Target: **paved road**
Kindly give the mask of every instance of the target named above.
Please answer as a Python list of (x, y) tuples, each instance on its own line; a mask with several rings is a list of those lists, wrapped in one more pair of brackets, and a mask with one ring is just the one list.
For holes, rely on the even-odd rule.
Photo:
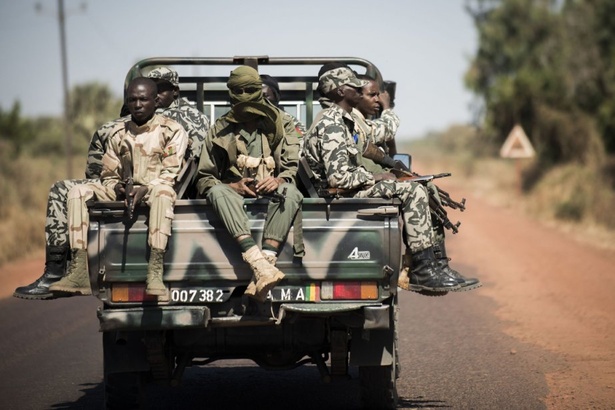
[[(540, 399), (548, 393), (544, 375), (549, 366), (549, 354), (516, 341), (501, 332), (499, 321), (493, 316), (495, 305), (478, 291), (438, 298), (430, 298), (404, 293), (401, 298), (400, 327), (402, 377), (399, 381), (400, 408), (419, 408), (488, 409), (503, 408), (536, 409), (545, 408)], [(0, 396), (3, 409), (99, 409), (103, 398), (101, 341), (95, 311), (98, 303), (96, 299), (83, 297), (51, 301), (26, 301), (10, 298), (0, 300), (0, 350), (3, 354), (0, 360)], [(316, 369), (312, 366), (286, 372), (265, 372), (248, 361), (217, 363), (216, 367), (188, 369), (183, 387), (174, 389), (155, 386), (148, 389), (150, 409), (186, 408), (241, 409), (265, 408), (272, 409), (352, 409), (358, 407), (358, 385), (355, 371), (353, 380), (332, 384), (321, 383)]]

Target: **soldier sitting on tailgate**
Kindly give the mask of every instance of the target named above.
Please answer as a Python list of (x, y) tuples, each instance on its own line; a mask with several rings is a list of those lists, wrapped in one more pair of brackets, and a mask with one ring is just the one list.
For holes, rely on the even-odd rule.
[(323, 71), (319, 79), (319, 91), (331, 102), (329, 108), (323, 110), (304, 138), (303, 154), (316, 178), (327, 187), (345, 190), (349, 196), (357, 198), (399, 198), (402, 202), (402, 208), (404, 239), (412, 268), (409, 284), (409, 290), (424, 293), (442, 293), (461, 289), (460, 285), (437, 261), (434, 254), (434, 240), (432, 222), (429, 210), (428, 193), (425, 187), (418, 183), (397, 181), (392, 173), (371, 173), (364, 167), (361, 153), (357, 147), (358, 131), (355, 121), (351, 115), (352, 109), (356, 107), (363, 97), (362, 92), (367, 82), (356, 77), (353, 71), (345, 66)]
[[(216, 121), (207, 136), (206, 148), (201, 157), (198, 172), (197, 188), (200, 196), (207, 198), (231, 235), (241, 248), (242, 256), (253, 272), (253, 278), (244, 293), (260, 302), (265, 301), (268, 293), (285, 275), (275, 267), (278, 253), (302, 204), (303, 197), (294, 183), (298, 165), (299, 135), (292, 123), (283, 121), (282, 112), (263, 98), (262, 81), (257, 71), (249, 66), (240, 66), (231, 72), (227, 84), (231, 101), (231, 110)], [(248, 218), (244, 210), (244, 197), (255, 197), (259, 195), (270, 195), (275, 193), (284, 195), (284, 201), (269, 200), (261, 250), (252, 237)]]
[[(124, 197), (130, 213), (143, 200), (150, 206), (148, 238), (150, 252), (146, 282), (146, 294), (164, 296), (167, 292), (163, 279), (163, 259), (171, 232), (171, 226), (176, 195), (173, 187), (178, 174), (182, 167), (188, 140), (187, 132), (174, 120), (156, 113), (157, 97), (157, 86), (152, 79), (140, 77), (131, 81), (127, 88), (125, 103), (131, 114), (130, 121), (119, 124), (113, 129), (109, 138), (107, 150), (102, 159), (103, 167), (100, 181), (75, 186), (69, 191), (67, 204), (70, 248), (72, 256), (67, 275), (49, 287), (50, 292), (72, 295), (91, 295), (87, 263), (87, 237), (89, 225), (89, 215), (86, 204), (87, 200), (117, 200)], [(131, 192), (127, 192), (121, 177), (127, 172), (131, 175), (134, 186)], [(128, 161), (123, 160), (127, 155)]]
[[(108, 140), (110, 133), (118, 123), (122, 123), (130, 119), (129, 112), (124, 105), (120, 118), (104, 124), (93, 135), (89, 147), (85, 175), (86, 179), (75, 179), (58, 181), (52, 185), (49, 191), (45, 226), (46, 252), (45, 266), (43, 274), (31, 284), (19, 287), (15, 290), (13, 296), (18, 298), (36, 300), (52, 299), (54, 295), (49, 290), (49, 286), (65, 276), (69, 246), (66, 203), (69, 190), (76, 185), (99, 181), (102, 168), (102, 158), (106, 150)], [(179, 98), (179, 78), (177, 72), (167, 67), (159, 67), (149, 72), (148, 76), (156, 82), (159, 102), (159, 112), (175, 120), (183, 126), (189, 137), (189, 147), (186, 151), (186, 158), (194, 156), (197, 163), (202, 149), (203, 141), (209, 128), (209, 121), (207, 117), (191, 106), (188, 100)]]
[[(394, 139), (400, 120), (390, 107), (390, 101), (387, 92), (381, 94), (376, 80), (367, 75), (360, 75), (356, 77), (368, 82), (363, 88), (363, 97), (351, 114), (355, 122), (358, 136), (357, 145), (359, 152), (363, 153), (368, 142), (377, 146), (384, 147), (387, 142)], [(460, 290), (472, 290), (483, 285), (477, 278), (465, 278), (458, 272), (450, 267), (445, 245), (445, 227), (441, 220), (431, 212), (434, 235), (434, 243), (433, 248), (436, 259), (442, 270), (446, 271), (448, 275), (454, 278), (461, 286)], [(389, 172), (390, 168), (385, 167), (363, 156), (361, 160), (364, 167), (369, 171), (375, 174)], [(399, 276), (398, 286), (405, 290), (410, 290), (410, 283), (409, 266), (404, 266)], [(430, 181), (425, 184), (432, 198), (442, 206), (439, 195), (439, 189)], [(377, 115), (380, 108), (384, 108), (382, 115), (376, 120), (369, 119)]]

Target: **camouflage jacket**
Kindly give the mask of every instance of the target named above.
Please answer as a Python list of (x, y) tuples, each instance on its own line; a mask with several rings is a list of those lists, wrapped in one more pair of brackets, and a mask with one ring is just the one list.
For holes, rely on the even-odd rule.
[(185, 97), (174, 101), (169, 107), (158, 109), (157, 112), (173, 119), (183, 126), (187, 133), (189, 138), (188, 145), (186, 152), (186, 159), (192, 157), (199, 158), (201, 154), (203, 143), (210, 127), (210, 123), (208, 117), (192, 106), (190, 102)]
[(365, 121), (371, 129), (371, 141), (378, 145), (384, 145), (386, 142), (394, 139), (400, 124), (400, 119), (391, 108), (384, 110), (379, 118), (371, 120), (366, 118), (357, 110), (357, 112)]
[[(357, 147), (360, 153), (363, 153), (368, 140), (374, 143), (373, 138), (373, 128), (358, 109), (352, 109), (351, 116), (355, 122), (358, 135)], [(389, 172), (379, 164), (368, 158), (362, 156), (362, 165), (369, 171), (373, 173), (378, 173)]]
[(316, 178), (326, 183), (328, 187), (351, 189), (364, 188), (374, 185), (373, 175), (363, 165), (363, 159), (358, 146), (358, 132), (354, 121), (350, 114), (335, 103), (320, 113), (319, 118), (311, 127), (304, 138), (303, 154)]
[(292, 115), (282, 110), (283, 116), (287, 118), (283, 119), (284, 123), (291, 122), (295, 130), (300, 138), (301, 138), (305, 135), (307, 131), (304, 124), (295, 117)]
[[(238, 150), (236, 139), (242, 128), (242, 124), (231, 123), (226, 120), (226, 115), (222, 115), (214, 124), (208, 133), (205, 143), (205, 149), (199, 163), (198, 172), (197, 190), (201, 196), (205, 195), (209, 188), (220, 183), (238, 182), (243, 176), (236, 165)], [(300, 142), (299, 133), (296, 129), (291, 116), (282, 115), (282, 121), (285, 135), (276, 147), (271, 147), (276, 166), (274, 175), (294, 184), (298, 165)], [(266, 138), (262, 133), (260, 138)]]
[(125, 116), (103, 124), (93, 135), (91, 139), (88, 151), (88, 155), (85, 172), (85, 179), (96, 179), (100, 178), (102, 172), (103, 166), (102, 158), (106, 151), (108, 138), (114, 130), (116, 126), (130, 120), (130, 116)]
[(165, 116), (157, 114), (147, 123), (138, 127), (132, 120), (117, 124), (109, 137), (107, 151), (103, 157), (103, 170), (101, 175), (102, 183), (106, 186), (113, 187), (122, 180), (125, 172), (122, 162), (122, 156), (129, 153), (132, 165), (132, 176), (135, 185), (147, 185), (150, 192), (152, 186), (161, 184), (173, 186), (183, 164), (188, 141), (187, 133), (179, 123)]

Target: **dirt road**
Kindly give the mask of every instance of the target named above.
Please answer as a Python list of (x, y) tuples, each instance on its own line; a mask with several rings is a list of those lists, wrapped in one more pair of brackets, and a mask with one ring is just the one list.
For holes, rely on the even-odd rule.
[[(615, 407), (615, 299), (612, 295), (615, 284), (615, 250), (599, 249), (577, 240), (571, 235), (540, 224), (511, 210), (489, 205), (464, 192), (468, 200), (468, 210), (462, 214), (451, 212), (452, 219), (461, 218), (462, 224), (459, 235), (449, 235), (448, 248), (454, 267), (463, 272), (464, 265), (478, 267), (477, 273), (485, 285), (480, 292), (492, 298), (499, 306), (497, 313), (510, 335), (524, 342), (534, 344), (557, 354), (565, 365), (545, 376), (550, 391), (544, 402), (551, 409), (577, 409), (581, 408), (604, 409)], [(10, 297), (15, 287), (35, 279), (41, 272), (43, 260), (40, 254), (26, 260), (0, 267), (0, 297)], [(438, 184), (449, 191), (454, 198), (461, 198), (454, 188), (444, 181)]]
[[(586, 240), (534, 221), (513, 210), (487, 204), (469, 196), (467, 211), (462, 214), (452, 213), (463, 221), (460, 233), (451, 240), (450, 255), (457, 263), (467, 261), (478, 267), (484, 286), (482, 293), (492, 298), (500, 306), (496, 314), (507, 325), (506, 332), (519, 340), (537, 345), (562, 356), (565, 366), (550, 374), (545, 375), (550, 391), (545, 403), (549, 409), (615, 408), (615, 299), (612, 294), (615, 287), (615, 248), (601, 249), (589, 245)], [(460, 198), (454, 187), (439, 182), (453, 197)]]

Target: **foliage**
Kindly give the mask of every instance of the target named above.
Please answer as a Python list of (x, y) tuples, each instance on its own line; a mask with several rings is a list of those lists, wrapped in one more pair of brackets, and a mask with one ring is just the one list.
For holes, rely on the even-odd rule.
[(88, 145), (91, 137), (95, 130), (99, 128), (103, 123), (119, 117), (121, 106), (121, 99), (115, 98), (108, 86), (97, 83), (90, 83), (75, 86), (69, 97), (70, 104), (69, 113), (69, 118), (73, 128), (73, 133), (79, 152), (87, 152)]
[(7, 149), (11, 149), (11, 155), (20, 156), (25, 146), (27, 146), (34, 138), (34, 134), (31, 123), (21, 117), (21, 106), (19, 102), (16, 102), (10, 111), (5, 112), (0, 108), (0, 140), (2, 144), (3, 153)]
[[(50, 117), (26, 118), (21, 115), (21, 108), (18, 102), (10, 110), (4, 111), (0, 106), (0, 264), (23, 255), (36, 249), (41, 249), (44, 245), (45, 212), (49, 187), (55, 181), (66, 178), (66, 157), (65, 153), (66, 137), (63, 119)], [(122, 100), (113, 96), (108, 87), (94, 83), (75, 87), (71, 93), (71, 102), (70, 117), (72, 126), (74, 163), (84, 164), (90, 137), (101, 124), (118, 117)], [(83, 175), (83, 169), (77, 169), (78, 175)]]
[[(518, 162), (501, 158), (480, 147), (483, 141), (480, 131), (470, 126), (454, 125), (445, 130), (433, 133), (421, 140), (414, 140), (408, 149), (425, 169), (415, 170), (420, 173), (451, 172), (455, 184), (473, 192), (498, 206), (517, 206), (534, 216), (544, 220), (556, 220), (560, 222), (574, 223), (576, 228), (592, 226), (606, 231), (615, 230), (615, 215), (612, 211), (612, 207), (615, 202), (615, 156), (606, 156), (602, 166), (589, 166), (580, 162), (572, 162), (555, 165), (547, 169), (539, 167), (539, 162), (535, 159), (528, 159)], [(523, 196), (519, 195), (519, 186), (518, 173), (519, 168), (524, 175)], [(569, 150), (586, 149), (581, 147), (569, 147)], [(571, 121), (571, 126), (584, 120)], [(578, 138), (577, 143), (584, 144), (584, 140)]]
[(514, 125), (521, 124), (534, 144), (538, 155), (536, 167), (542, 172), (558, 164), (574, 162), (599, 168), (603, 166), (606, 159), (605, 151), (611, 154), (615, 152), (615, 3), (610, 0), (466, 0), (466, 8), (474, 19), (479, 38), (479, 46), (465, 77), (466, 85), (484, 101), (484, 133), (487, 141), (499, 147)]

